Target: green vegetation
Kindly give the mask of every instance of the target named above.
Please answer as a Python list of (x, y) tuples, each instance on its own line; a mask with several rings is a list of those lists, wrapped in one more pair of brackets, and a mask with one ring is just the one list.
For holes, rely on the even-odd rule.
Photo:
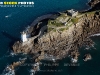
[(61, 13), (61, 15), (54, 20), (50, 20), (48, 21), (48, 25), (51, 26), (59, 27), (64, 26), (64, 23), (68, 21), (70, 18), (67, 14), (63, 13)]
[(97, 11), (92, 11), (90, 12), (86, 12), (83, 14), (93, 14)]
[(81, 18), (82, 14), (80, 13), (81, 14), (75, 17), (72, 17), (68, 15), (65, 13), (61, 13), (61, 15), (54, 20), (49, 20), (48, 23), (48, 28), (49, 26), (48, 31), (53, 31), (51, 30), (56, 31), (57, 30), (62, 31), (66, 30), (71, 26), (74, 24), (78, 23), (78, 20)]
[(78, 23), (78, 18), (72, 18), (71, 20), (73, 23), (74, 24)]
[(55, 32), (56, 32), (56, 29), (52, 30)]
[(61, 28), (58, 30), (62, 31), (66, 30), (66, 28)]
[(55, 28), (52, 28), (48, 27), (48, 32), (49, 32)]
[(48, 25), (58, 27), (65, 25), (64, 24), (60, 22), (61, 23), (56, 22), (56, 20), (49, 20), (48, 23)]
[[(93, 11), (91, 12), (79, 13), (76, 17), (72, 17), (68, 15), (65, 13), (60, 13), (61, 15), (54, 20), (49, 20), (48, 23), (48, 28), (49, 26), (48, 31), (52, 31), (52, 29), (55, 33), (56, 30), (63, 31), (69, 29), (69, 27), (73, 25), (78, 23), (81, 18), (86, 15), (87, 17), (88, 15), (88, 17), (98, 11)], [(100, 11), (99, 9), (98, 12), (99, 11)]]
[(71, 25), (72, 27), (73, 23), (71, 22), (67, 25), (66, 26), (66, 30), (68, 30)]

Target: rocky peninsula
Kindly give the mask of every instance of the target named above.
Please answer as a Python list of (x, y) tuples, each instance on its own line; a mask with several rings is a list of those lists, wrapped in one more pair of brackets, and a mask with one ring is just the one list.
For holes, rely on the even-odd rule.
[[(79, 13), (75, 16), (73, 17), (67, 14), (67, 12), (63, 13), (60, 13), (60, 17), (59, 15), (56, 19), (52, 20), (48, 20), (47, 27), (47, 32), (41, 36), (40, 35), (41, 33), (45, 33), (43, 32), (42, 31), (43, 27), (39, 28), (41, 27), (38, 25), (37, 25), (36, 29), (40, 31), (37, 33), (39, 34), (35, 35), (37, 32), (34, 32), (34, 34), (35, 36), (32, 35), (33, 34), (33, 30), (36, 28), (34, 27), (30, 27), (29, 31), (32, 28), (33, 28), (31, 32), (31, 36), (32, 37), (28, 38), (28, 41), (24, 42), (24, 43), (20, 41), (18, 41), (13, 45), (13, 49), (14, 53), (21, 53), (34, 54), (32, 55), (37, 54), (37, 56), (36, 60), (46, 59), (44, 58), (51, 55), (56, 59), (61, 59), (65, 57), (73, 51), (77, 51), (75, 53), (79, 50), (79, 48), (83, 46), (83, 45), (87, 45), (91, 46), (93, 44), (92, 40), (88, 38), (89, 36), (100, 32), (100, 11), (93, 11), (91, 12)], [(74, 56), (79, 56), (75, 54)]]
[[(97, 7), (100, 2), (100, 0), (91, 0), (89, 3), (89, 4), (91, 7), (91, 9), (89, 11), (85, 12), (79, 12), (75, 10), (68, 10), (64, 12), (62, 12), (55, 14), (50, 15), (42, 20), (40, 16), (39, 20), (36, 20), (32, 23), (36, 23), (34, 25), (32, 24), (23, 31), (22, 34), (23, 36), (25, 33), (25, 39), (20, 40), (14, 43), (14, 45), (12, 47), (14, 53), (17, 54), (21, 53), (26, 54), (30, 56), (33, 62), (37, 63), (41, 61), (42, 60), (49, 60), (55, 62), (55, 61), (60, 59), (60, 60), (68, 56), (70, 56), (72, 64), (73, 63), (77, 63), (79, 55), (80, 55), (79, 50), (82, 46), (93, 46), (94, 43), (93, 42), (89, 37), (94, 34), (100, 33), (100, 10), (94, 10), (95, 6), (97, 9)], [(84, 56), (84, 60), (87, 61), (88, 59), (93, 57), (89, 54), (87, 54)], [(48, 22), (44, 23), (44, 21), (45, 20)], [(43, 15), (42, 17), (44, 17)]]

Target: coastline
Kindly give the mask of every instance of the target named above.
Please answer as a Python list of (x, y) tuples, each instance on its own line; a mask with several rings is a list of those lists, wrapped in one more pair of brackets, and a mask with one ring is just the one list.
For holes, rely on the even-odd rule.
[[(16, 49), (14, 47), (13, 45), (13, 49)], [(56, 33), (59, 34), (59, 33), (60, 32)], [(15, 46), (17, 44), (16, 42)], [(16, 54), (15, 50), (14, 51)], [(42, 51), (42, 50), (41, 49), (41, 51)], [(65, 51), (65, 53), (66, 53), (66, 52)]]
[[(89, 0), (88, 3), (85, 3), (91, 8), (86, 9), (88, 10), (79, 11), (81, 12), (85, 13), (83, 12), (88, 12), (92, 11), (99, 10), (100, 8), (96, 9), (98, 8), (96, 7), (100, 7), (100, 0)], [(94, 2), (95, 2), (95, 3), (94, 4)], [(98, 5), (99, 6), (97, 6), (97, 5)]]
[[(41, 61), (36, 59), (35, 61), (38, 62), (36, 61)], [(62, 57), (63, 57), (63, 56), (62, 55)], [(41, 57), (40, 56), (40, 58), (41, 58)]]
[[(17, 44), (19, 43), (21, 45), (19, 41), (18, 43), (15, 43), (15, 45), (13, 47), (15, 53), (16, 53), (16, 50), (15, 49), (18, 49), (16, 47)], [(60, 37), (59, 32), (56, 33), (56, 34), (58, 34)], [(54, 31), (53, 33), (55, 33)], [(33, 45), (35, 45), (34, 43)], [(46, 36), (43, 36), (46, 37)], [(36, 38), (37, 36), (35, 38)], [(20, 48), (19, 49), (20, 50)], [(33, 53), (33, 54), (35, 54)], [(45, 39), (46, 39), (46, 38)], [(39, 40), (39, 39), (38, 39)], [(34, 40), (33, 40), (34, 41)], [(42, 41), (42, 40), (41, 40)], [(20, 46), (19, 47), (20, 47)], [(28, 46), (27, 46), (28, 47)], [(34, 48), (35, 48), (35, 47)], [(37, 49), (38, 49), (38, 48)], [(26, 50), (27, 51), (27, 50)], [(42, 50), (41, 51), (42, 51)], [(30, 52), (30, 51), (29, 51)], [(37, 51), (36, 52), (37, 52)], [(26, 52), (27, 53), (27, 52)], [(66, 53), (66, 52), (65, 53)], [(58, 58), (59, 58), (59, 57)]]

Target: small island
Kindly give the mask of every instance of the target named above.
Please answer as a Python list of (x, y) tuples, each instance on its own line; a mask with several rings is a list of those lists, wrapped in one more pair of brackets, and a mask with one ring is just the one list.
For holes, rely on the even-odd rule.
[(82, 60), (87, 61), (92, 59), (92, 56), (89, 54), (85, 54), (84, 57), (84, 59)]

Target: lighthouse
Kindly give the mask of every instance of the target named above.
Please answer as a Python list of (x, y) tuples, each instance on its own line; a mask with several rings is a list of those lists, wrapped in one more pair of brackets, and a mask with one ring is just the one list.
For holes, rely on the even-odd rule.
[(27, 36), (25, 32), (23, 31), (21, 34), (21, 38), (22, 42), (26, 42), (27, 40)]

